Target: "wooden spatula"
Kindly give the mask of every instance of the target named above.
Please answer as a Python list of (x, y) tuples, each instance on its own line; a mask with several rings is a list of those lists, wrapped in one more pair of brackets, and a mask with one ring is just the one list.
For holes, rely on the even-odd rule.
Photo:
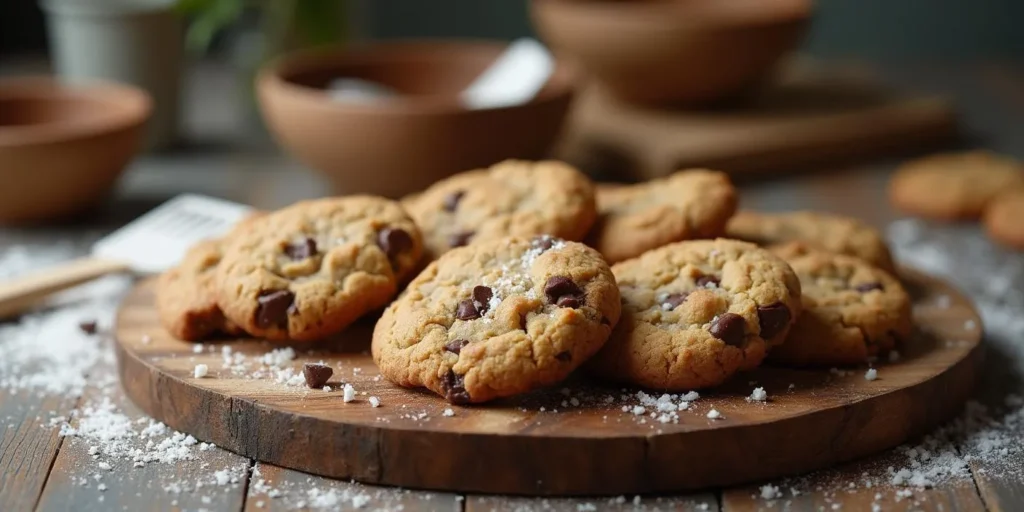
[(142, 275), (159, 273), (175, 265), (196, 241), (225, 234), (234, 225), (252, 211), (250, 207), (210, 197), (187, 194), (172, 199), (94, 244), (90, 256), (4, 282), (0, 282), (0, 318), (10, 317), (21, 313), (51, 294), (108, 274), (123, 272), (134, 272)]

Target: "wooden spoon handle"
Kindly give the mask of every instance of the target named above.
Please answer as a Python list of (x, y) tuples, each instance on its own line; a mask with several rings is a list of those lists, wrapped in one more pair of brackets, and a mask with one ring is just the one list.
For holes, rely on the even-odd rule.
[(51, 294), (103, 276), (128, 270), (128, 264), (118, 261), (95, 258), (82, 258), (11, 280), (0, 282), (0, 318), (7, 318), (21, 314)]

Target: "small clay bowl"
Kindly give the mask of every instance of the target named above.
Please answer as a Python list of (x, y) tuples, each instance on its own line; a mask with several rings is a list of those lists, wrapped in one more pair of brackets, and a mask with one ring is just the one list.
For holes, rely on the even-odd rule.
[[(341, 49), (316, 50), (289, 55), (270, 64), (259, 72), (257, 87), (262, 113), (275, 139), (300, 162), (327, 175), (337, 193), (371, 193), (394, 198), (417, 191), (453, 173), (487, 166), (508, 158), (538, 159), (546, 156), (563, 123), (573, 94), (573, 76), (568, 67), (558, 63), (552, 76), (534, 99), (525, 104), (499, 108), (470, 110), (459, 105), (458, 94), (500, 55), (507, 45), (493, 42), (433, 42), (386, 43)], [(397, 91), (399, 95), (367, 103), (334, 100), (325, 87), (337, 78), (355, 78), (379, 84)]]
[(633, 103), (689, 106), (709, 103), (733, 96), (756, 83), (770, 73), (781, 58), (797, 46), (809, 23), (812, 12), (811, 0), (532, 0), (531, 14), (538, 33), (559, 55), (575, 61), (619, 97)]
[(144, 124), (151, 112), (151, 101), (146, 93), (131, 86), (97, 82), (81, 85), (64, 85), (51, 78), (32, 77), (0, 80), (0, 217), (0, 223), (9, 224), (33, 222), (63, 218), (92, 207), (106, 196), (129, 161), (140, 147)]

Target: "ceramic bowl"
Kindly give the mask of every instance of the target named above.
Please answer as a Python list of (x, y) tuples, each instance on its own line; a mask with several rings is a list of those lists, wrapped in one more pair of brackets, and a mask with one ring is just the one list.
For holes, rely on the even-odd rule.
[[(386, 42), (363, 47), (305, 52), (284, 57), (262, 69), (257, 80), (258, 97), (264, 118), (279, 144), (304, 164), (327, 175), (337, 193), (372, 193), (395, 198), (419, 190), (453, 173), (486, 166), (508, 158), (535, 159), (545, 157), (560, 130), (573, 94), (572, 72), (565, 66), (558, 63), (552, 77), (533, 100), (523, 105), (486, 109), (467, 109), (459, 104), (458, 95), (506, 49), (501, 42)], [(338, 101), (325, 87), (338, 78), (353, 78), (372, 82), (396, 91), (399, 95), (369, 102)]]
[(619, 97), (634, 103), (665, 105), (691, 105), (708, 103), (735, 95), (769, 74), (781, 58), (797, 46), (809, 23), (812, 11), (811, 0), (532, 0), (531, 15), (538, 34), (561, 56), (574, 61)]
[(95, 205), (110, 191), (127, 164), (141, 146), (144, 125), (151, 111), (149, 95), (136, 88), (119, 84), (95, 82), (81, 85), (64, 85), (51, 78), (33, 77), (0, 80), (0, 184), (0, 223), (24, 223), (67, 217)]

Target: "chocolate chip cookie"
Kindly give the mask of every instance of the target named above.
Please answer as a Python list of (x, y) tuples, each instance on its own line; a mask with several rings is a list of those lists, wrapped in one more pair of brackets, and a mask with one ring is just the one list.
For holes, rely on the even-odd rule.
[(792, 243), (771, 248), (772, 252), (786, 260), (799, 277), (802, 288), (802, 312), (784, 344), (773, 349), (768, 357), (770, 361), (793, 365), (819, 365), (828, 366), (862, 364), (872, 358), (887, 353), (901, 340), (910, 336), (912, 322), (910, 298), (898, 280), (890, 274), (856, 258), (817, 250), (800, 243)]
[(258, 219), (230, 237), (217, 273), (219, 304), (226, 317), (253, 335), (276, 341), (309, 341), (322, 339), (340, 331), (363, 314), (385, 305), (396, 292), (397, 284), (412, 271), (422, 253), (421, 235), (412, 220), (396, 202), (374, 196), (349, 196), (301, 202)]
[(435, 258), (451, 248), (513, 235), (530, 236), (545, 234), (569, 240), (581, 241), (597, 217), (593, 187), (587, 177), (569, 165), (555, 161), (534, 162), (510, 160), (495, 165), (488, 169), (465, 172), (440, 181), (416, 196), (403, 199), (403, 204), (422, 230), (428, 258)]
[(647, 251), (673, 242), (703, 238), (713, 238), (723, 235), (727, 220), (736, 212), (737, 195), (727, 175), (716, 171), (695, 169), (677, 172), (668, 177), (635, 185), (599, 185), (597, 189), (598, 220), (587, 239), (587, 243), (602, 253), (609, 262), (613, 263), (637, 256)]
[(716, 240), (680, 242), (649, 251), (639, 257), (616, 264), (612, 269), (621, 291), (623, 306), (622, 318), (607, 344), (587, 365), (595, 374), (615, 381), (668, 390), (687, 390), (718, 385), (737, 372), (759, 366), (770, 347), (781, 344), (800, 313), (800, 283), (788, 265), (773, 254), (752, 244), (733, 240)]
[(451, 250), (429, 265), (385, 311), (373, 332), (372, 353), (383, 377), (403, 387), (425, 387), (454, 403), (476, 403), (516, 394), (561, 381), (604, 344), (620, 315), (620, 298), (613, 275), (600, 254), (585, 245), (544, 236), (532, 238), (508, 237)]
[(223, 254), (223, 239), (201, 241), (188, 251), (178, 266), (167, 271), (159, 277), (156, 292), (156, 305), (160, 321), (167, 331), (176, 338), (188, 341), (199, 341), (220, 333), (233, 335), (242, 333), (240, 329), (231, 322), (227, 321), (217, 303), (217, 293), (215, 283), (216, 270)]
[(1024, 250), (1024, 187), (999, 195), (986, 209), (984, 215), (984, 225), (989, 236), (998, 242), (1009, 247)]
[(780, 213), (741, 211), (729, 221), (726, 230), (728, 237), (767, 246), (795, 241), (800, 241), (822, 250), (858, 257), (884, 270), (893, 271), (894, 266), (891, 254), (881, 234), (875, 229), (854, 218), (816, 212), (803, 211)]
[(1024, 166), (1017, 160), (986, 151), (969, 151), (971, 152), (938, 154), (909, 162), (901, 166), (893, 176), (889, 185), (890, 200), (895, 207), (911, 215), (941, 220), (967, 220), (979, 218), (990, 201), (1005, 190), (1024, 185)]

